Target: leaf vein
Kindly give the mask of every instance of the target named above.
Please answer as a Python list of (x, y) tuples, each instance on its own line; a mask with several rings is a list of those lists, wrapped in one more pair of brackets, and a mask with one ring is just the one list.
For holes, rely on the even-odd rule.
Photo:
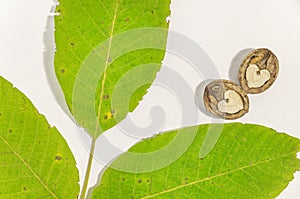
[(225, 171), (227, 172), (222, 173), (209, 177), (192, 182), (182, 185), (177, 186), (170, 189), (159, 192), (152, 195), (147, 196), (140, 199), (146, 199), (155, 197), (163, 194), (172, 192), (182, 188), (194, 185), (198, 183), (205, 182), (203, 181), (208, 181), (212, 179), (224, 176), (228, 174), (232, 173), (256, 166), (261, 164), (268, 163), (271, 161), (285, 157), (291, 154), (294, 154), (294, 152), (290, 152), (290, 153), (285, 154), (281, 156), (274, 158), (261, 161), (257, 162), (257, 163), (240, 167), (230, 171)]
[(57, 197), (56, 194), (52, 192), (49, 188), (42, 180), (35, 172), (30, 166), (20, 155), (20, 154), (17, 153), (17, 151), (15, 151), (13, 147), (0, 135), (0, 139), (11, 149), (14, 153), (22, 162), (26, 167), (27, 168), (31, 171), (34, 176), (44, 187), (53, 197), (58, 199), (58, 195)]

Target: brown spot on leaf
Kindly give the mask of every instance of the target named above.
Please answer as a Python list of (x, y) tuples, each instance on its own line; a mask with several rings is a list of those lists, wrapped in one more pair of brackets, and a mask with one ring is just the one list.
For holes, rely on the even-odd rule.
[(28, 189), (25, 187), (23, 187), (23, 190), (26, 191)]
[(142, 183), (142, 179), (140, 179), (139, 178), (138, 183)]
[(55, 160), (59, 161), (63, 158), (61, 156), (55, 156)]
[(61, 73), (65, 73), (65, 69), (61, 69)]
[(103, 95), (103, 99), (105, 99), (105, 100), (110, 98), (110, 95), (106, 94), (108, 95)]
[(187, 177), (183, 180), (185, 180), (184, 183), (185, 184), (187, 184), (189, 179)]
[(106, 119), (110, 119), (115, 117), (117, 113), (115, 110), (110, 110), (110, 111), (105, 113), (104, 117), (105, 121)]
[(125, 21), (129, 21), (130, 19), (131, 18), (126, 18)]
[(72, 46), (76, 45), (74, 43), (70, 43), (71, 47)]
[(11, 130), (10, 128), (9, 133), (12, 133), (12, 129)]

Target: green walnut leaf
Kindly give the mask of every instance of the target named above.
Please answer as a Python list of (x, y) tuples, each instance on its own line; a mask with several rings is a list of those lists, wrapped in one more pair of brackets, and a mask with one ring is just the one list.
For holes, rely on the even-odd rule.
[(168, 32), (168, 23), (166, 19), (170, 14), (170, 0), (72, 0), (60, 0), (56, 11), (61, 14), (55, 18), (55, 40), (56, 44), (55, 63), (55, 69), (57, 77), (63, 91), (68, 106), (78, 124), (85, 128), (92, 137), (91, 150), (83, 187), (81, 197), (85, 197), (97, 137), (106, 130), (111, 128), (126, 117), (126, 115), (134, 109), (145, 94), (152, 83), (161, 67), (161, 63), (164, 57)]
[(74, 158), (67, 144), (56, 128), (51, 128), (47, 122), (44, 116), (40, 115), (29, 100), (18, 90), (14, 88), (11, 84), (0, 76), (0, 168), (0, 198), (10, 199), (21, 198), (64, 198), (68, 199), (77, 198), (79, 191), (79, 177)]
[[(300, 162), (296, 156), (300, 149), (300, 140), (289, 136), (266, 127), (255, 125), (234, 123), (224, 125), (220, 138), (211, 152), (205, 158), (200, 159), (198, 155), (199, 150), (209, 126), (210, 125), (202, 125), (198, 127), (193, 127), (186, 128), (180, 132), (174, 131), (164, 134), (159, 135), (154, 138), (148, 139), (141, 142), (128, 151), (132, 153), (126, 153), (113, 162), (110, 167), (104, 173), (100, 185), (93, 191), (92, 198), (137, 198), (141, 199), (152, 198), (166, 199), (169, 198), (222, 198), (226, 199), (231, 198), (275, 198), (288, 184), (293, 178), (293, 173), (300, 169)], [(146, 163), (140, 161), (145, 161), (142, 156), (132, 156), (133, 153), (145, 154), (160, 150), (167, 147), (178, 136), (186, 135), (185, 142), (189, 143), (190, 138), (194, 138), (190, 145), (186, 151), (174, 162), (168, 166), (152, 171), (142, 173), (134, 172), (134, 168), (149, 165), (152, 167), (165, 160), (161, 157), (149, 159)], [(182, 148), (183, 142), (177, 142), (178, 148)], [(169, 150), (169, 155), (172, 156), (173, 152)], [(195, 128), (197, 133), (194, 137)], [(222, 125), (217, 123), (215, 126)], [(165, 154), (165, 158), (169, 157)]]
[(78, 123), (86, 129), (91, 136), (95, 138), (106, 130), (114, 126), (126, 117), (127, 113), (133, 110), (146, 93), (161, 67), (161, 62), (164, 58), (167, 35), (168, 23), (166, 19), (170, 14), (170, 0), (76, 0), (72, 1), (60, 0), (60, 5), (56, 8), (60, 16), (55, 17), (55, 38), (57, 49), (55, 56), (55, 68), (56, 74), (63, 91), (68, 106)]

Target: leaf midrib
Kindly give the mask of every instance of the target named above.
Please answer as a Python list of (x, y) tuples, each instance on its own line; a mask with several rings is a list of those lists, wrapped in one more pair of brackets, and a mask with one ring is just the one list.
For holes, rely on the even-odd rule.
[(228, 171), (212, 176), (192, 182), (182, 185), (177, 186), (170, 189), (159, 192), (151, 195), (140, 198), (141, 199), (147, 199), (151, 198), (168, 193), (175, 191), (182, 188), (194, 185), (198, 183), (205, 182), (203, 181), (208, 181), (215, 178), (224, 176), (228, 174), (243, 170), (249, 168), (262, 164), (278, 159), (283, 158), (291, 154), (294, 154), (294, 152), (290, 152), (290, 153), (285, 154), (281, 156), (275, 158), (269, 159), (262, 161), (260, 161), (254, 164), (243, 166), (239, 168)]
[(0, 134), (0, 139), (9, 147), (16, 156), (17, 158), (21, 160), (21, 162), (26, 166), (24, 167), (28, 168), (33, 175), (44, 187), (51, 195), (57, 199), (58, 199), (58, 196), (50, 190), (50, 189), (42, 180), (35, 172), (30, 166), (21, 156), (17, 151), (15, 151), (13, 147), (9, 144), (7, 140), (5, 140)]
[(103, 77), (101, 88), (99, 106), (98, 105), (97, 116), (97, 120), (95, 125), (95, 131), (93, 135), (92, 132), (90, 132), (92, 136), (92, 141), (90, 151), (89, 160), (88, 158), (87, 168), (85, 174), (83, 185), (83, 187), (80, 198), (85, 198), (86, 193), (89, 181), (91, 169), (91, 167), (93, 160), (95, 148), (97, 137), (97, 133), (99, 129), (99, 125), (100, 115), (102, 104), (104, 92), (104, 87), (107, 74), (107, 68), (109, 60), (111, 50), (112, 38), (114, 33), (116, 18), (117, 20), (117, 14), (120, 0), (116, 0), (116, 4), (114, 12), (114, 19), (113, 17), (111, 32), (109, 36), (109, 41), (108, 46), (107, 55), (104, 68)]
[(119, 6), (119, 1), (121, 0), (116, 0), (116, 4), (114, 13), (114, 17), (112, 23), (111, 33), (110, 33), (108, 46), (107, 55), (104, 68), (103, 79), (101, 85), (100, 101), (99, 103), (97, 115), (97, 119), (95, 131), (94, 138), (95, 136), (94, 140), (97, 136), (97, 134), (99, 126), (98, 123), (100, 119), (100, 115), (103, 100), (104, 90), (105, 83), (107, 75), (107, 69), (110, 55), (111, 49), (112, 40), (114, 32), (116, 20), (117, 18), (117, 14)]

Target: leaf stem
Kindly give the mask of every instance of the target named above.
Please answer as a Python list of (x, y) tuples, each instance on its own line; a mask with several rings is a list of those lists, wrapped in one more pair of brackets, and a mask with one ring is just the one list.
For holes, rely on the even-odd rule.
[(93, 160), (94, 153), (95, 149), (96, 139), (97, 138), (93, 137), (92, 140), (90, 151), (87, 167), (84, 180), (82, 191), (80, 197), (80, 199), (85, 199), (86, 193), (87, 193), (88, 185), (91, 169), (92, 164)]

